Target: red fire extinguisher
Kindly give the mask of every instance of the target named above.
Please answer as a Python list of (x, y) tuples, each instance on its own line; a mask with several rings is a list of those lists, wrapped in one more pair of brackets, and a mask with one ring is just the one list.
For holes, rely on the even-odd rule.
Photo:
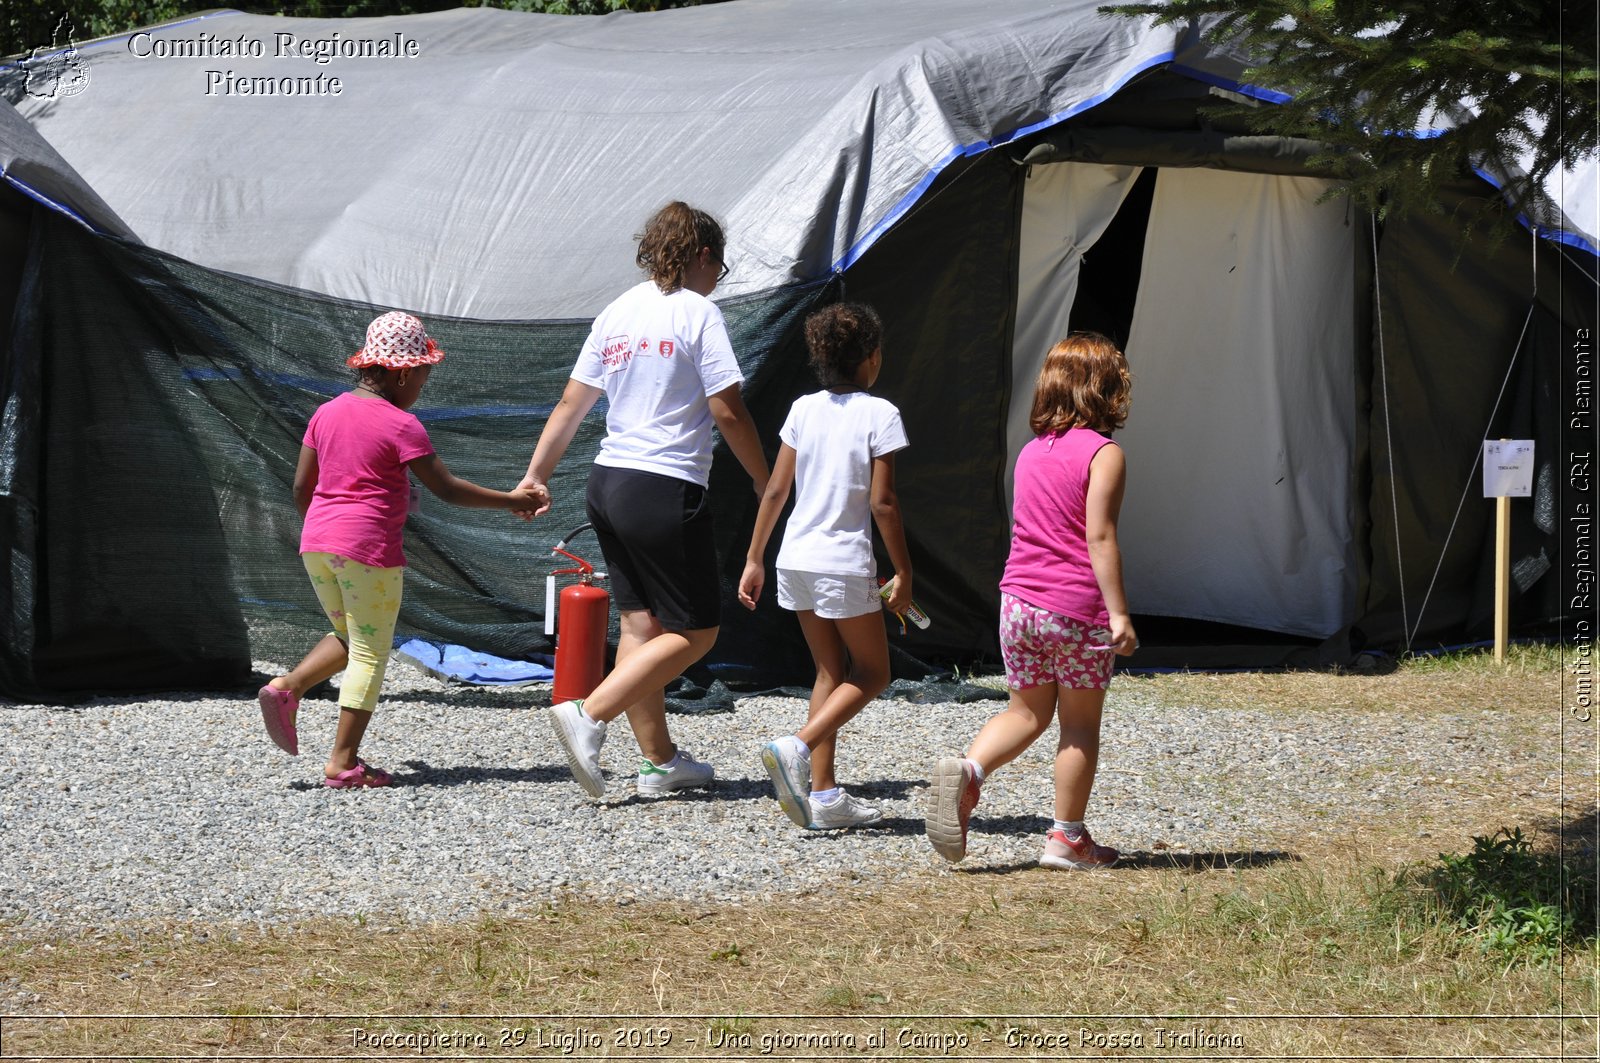
[[(557, 640), (552, 696), (555, 703), (586, 698), (603, 679), (605, 646), (609, 614), (609, 594), (594, 581), (605, 579), (604, 573), (597, 573), (588, 562), (565, 549), (573, 537), (592, 527), (587, 522), (568, 534), (552, 551), (575, 561), (577, 566), (551, 570), (547, 577), (545, 612), (545, 634), (557, 633), (556, 619), (559, 613), (559, 636)], [(555, 600), (556, 576), (576, 573), (579, 581), (560, 592), (558, 609)]]

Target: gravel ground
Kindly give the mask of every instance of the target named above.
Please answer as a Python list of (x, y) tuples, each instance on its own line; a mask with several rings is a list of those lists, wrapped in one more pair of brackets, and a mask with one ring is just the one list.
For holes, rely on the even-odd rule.
[[(266, 740), (253, 698), (196, 694), (144, 700), (101, 699), (71, 708), (0, 705), (0, 924), (29, 928), (165, 918), (250, 923), (327, 915), (431, 922), (528, 911), (577, 892), (602, 894), (621, 903), (670, 898), (743, 903), (783, 893), (957, 872), (934, 857), (922, 834), (924, 782), (934, 757), (959, 752), (1001, 702), (919, 704), (906, 700), (876, 701), (846, 730), (839, 754), (840, 779), (886, 811), (882, 824), (849, 832), (802, 832), (780, 813), (757, 757), (760, 742), (799, 726), (805, 703), (780, 695), (740, 698), (734, 713), (673, 715), (676, 740), (719, 770), (716, 788), (650, 801), (633, 794), (636, 749), (625, 726), (614, 726), (602, 758), (612, 780), (607, 798), (592, 801), (572, 782), (545, 720), (548, 687), (484, 689), (451, 685), (399, 663), (393, 665), (362, 755), (397, 775), (392, 788), (334, 792), (318, 785), (338, 712), (331, 701), (307, 701), (300, 718), (301, 758), (286, 757)], [(1116, 682), (1108, 699), (1101, 766), (1089, 819), (1098, 840), (1121, 848), (1134, 864), (1185, 854), (1270, 857), (1377, 819), (1457, 842), (1466, 816), (1490, 798), (1527, 804), (1557, 791), (1559, 744), (1492, 710), (1366, 717), (1357, 728), (1343, 714), (1243, 711), (1157, 705), (1141, 683)], [(1050, 808), (1053, 732), (986, 786), (963, 871), (1028, 867), (1037, 857)]]

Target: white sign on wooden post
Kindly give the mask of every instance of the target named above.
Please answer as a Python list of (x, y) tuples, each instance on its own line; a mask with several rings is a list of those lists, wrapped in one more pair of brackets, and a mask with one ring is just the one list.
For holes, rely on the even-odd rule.
[(1496, 498), (1496, 515), (1494, 657), (1497, 662), (1504, 662), (1509, 639), (1510, 550), (1510, 497), (1530, 497), (1532, 485), (1534, 440), (1485, 440), (1483, 455), (1483, 476), (1484, 498)]
[(1485, 440), (1483, 456), (1483, 497), (1530, 497), (1532, 485), (1534, 440)]

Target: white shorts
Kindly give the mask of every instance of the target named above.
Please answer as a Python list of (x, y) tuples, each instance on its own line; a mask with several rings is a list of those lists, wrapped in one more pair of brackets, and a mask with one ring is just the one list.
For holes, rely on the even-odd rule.
[(869, 614), (882, 608), (883, 602), (879, 597), (876, 579), (870, 576), (829, 574), (778, 568), (777, 572), (777, 600), (780, 607), (793, 611), (813, 611), (820, 619), (843, 620)]

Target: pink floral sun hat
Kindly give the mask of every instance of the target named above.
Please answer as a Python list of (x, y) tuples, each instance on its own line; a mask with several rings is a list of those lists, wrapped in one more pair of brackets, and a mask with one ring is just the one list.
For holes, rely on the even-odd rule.
[(436, 364), (445, 356), (435, 340), (428, 336), (421, 321), (413, 315), (399, 311), (392, 311), (375, 318), (367, 327), (365, 345), (347, 360), (347, 364), (356, 368), (379, 366), (394, 369)]

